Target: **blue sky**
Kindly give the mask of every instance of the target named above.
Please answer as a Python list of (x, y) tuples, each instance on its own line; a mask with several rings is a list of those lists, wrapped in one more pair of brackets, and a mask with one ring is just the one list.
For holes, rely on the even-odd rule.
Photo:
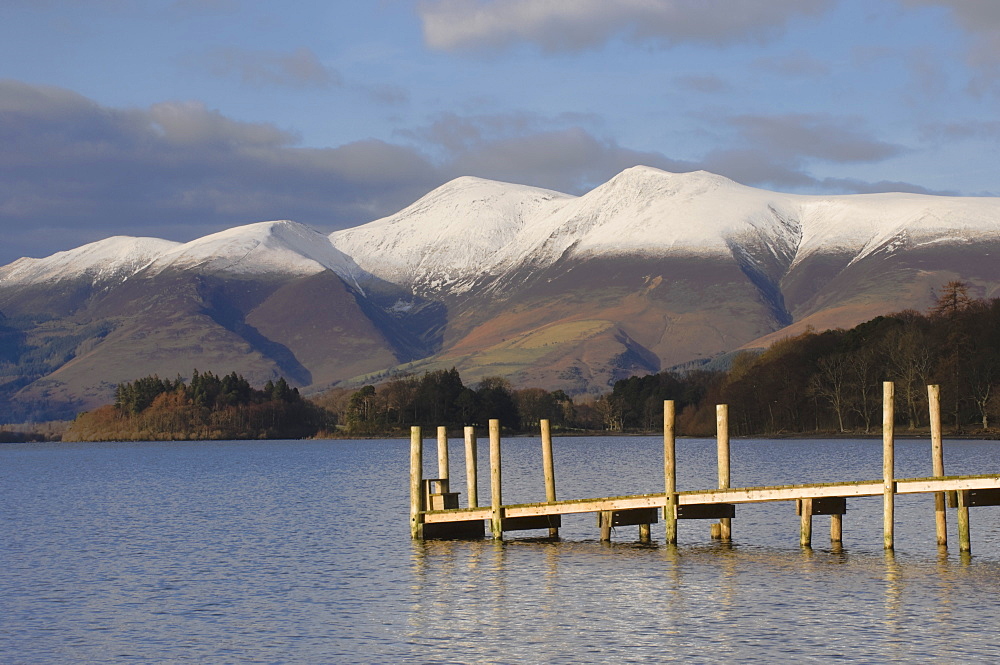
[(291, 218), (325, 231), (359, 224), (394, 212), (450, 178), (468, 174), (582, 194), (630, 165), (645, 164), (675, 171), (706, 169), (752, 186), (802, 193), (916, 192), (992, 196), (1000, 194), (996, 154), (1000, 136), (1000, 1), (984, 0), (368, 0), (269, 2), (256, 0), (5, 0), (0, 15), (0, 265), (23, 255), (40, 256), (120, 233), (185, 240), (251, 221)]

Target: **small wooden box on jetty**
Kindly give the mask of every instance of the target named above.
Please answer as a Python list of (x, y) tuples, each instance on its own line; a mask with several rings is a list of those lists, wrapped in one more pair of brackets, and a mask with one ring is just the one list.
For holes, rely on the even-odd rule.
[(1000, 473), (974, 476), (944, 476), (939, 386), (928, 386), (931, 432), (933, 477), (902, 479), (894, 478), (894, 383), (883, 383), (883, 476), (880, 480), (759, 487), (731, 488), (727, 405), (717, 405), (718, 488), (680, 492), (676, 491), (675, 424), (674, 401), (664, 401), (664, 493), (585, 499), (557, 500), (549, 421), (541, 421), (545, 502), (503, 505), (501, 487), (501, 441), (499, 420), (489, 421), (491, 505), (478, 506), (477, 443), (474, 428), (465, 427), (465, 452), (468, 495), (466, 508), (460, 507), (458, 493), (449, 492), (448, 441), (445, 427), (438, 427), (438, 478), (423, 479), (423, 437), (420, 427), (411, 427), (410, 510), (411, 537), (416, 538), (483, 538), (488, 523), (493, 539), (501, 539), (505, 531), (548, 529), (548, 536), (557, 538), (563, 514), (596, 513), (601, 541), (610, 541), (613, 527), (638, 525), (640, 541), (651, 541), (651, 527), (662, 513), (667, 545), (677, 544), (677, 520), (719, 520), (711, 525), (712, 538), (729, 541), (737, 504), (794, 500), (800, 520), (800, 545), (810, 548), (812, 540), (812, 518), (816, 515), (830, 515), (830, 540), (836, 547), (842, 540), (842, 524), (848, 498), (883, 495), (883, 540), (886, 550), (894, 547), (894, 499), (897, 494), (934, 494), (937, 545), (947, 547), (946, 493), (955, 493), (960, 552), (971, 551), (968, 507), (1000, 505)]

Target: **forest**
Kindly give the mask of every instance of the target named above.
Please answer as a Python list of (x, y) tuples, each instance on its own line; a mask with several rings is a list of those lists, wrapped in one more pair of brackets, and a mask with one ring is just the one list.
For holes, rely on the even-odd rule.
[(164, 380), (154, 375), (116, 386), (115, 403), (79, 415), (64, 436), (64, 440), (203, 440), (298, 438), (314, 436), (335, 426), (331, 414), (303, 397), (281, 377), (277, 382), (268, 381), (262, 389), (254, 389), (245, 378), (235, 373), (220, 377), (210, 372), (200, 373), (195, 369), (189, 384), (180, 379)]

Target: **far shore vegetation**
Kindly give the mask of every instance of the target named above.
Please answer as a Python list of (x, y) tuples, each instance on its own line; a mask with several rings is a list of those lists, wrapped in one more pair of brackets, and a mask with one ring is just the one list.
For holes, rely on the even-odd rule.
[(972, 299), (965, 284), (951, 281), (942, 291), (930, 312), (906, 311), (876, 318), (848, 330), (811, 331), (779, 341), (763, 352), (749, 351), (736, 354), (728, 371), (665, 372), (619, 380), (606, 395), (571, 397), (564, 392), (534, 388), (514, 389), (504, 377), (487, 377), (467, 387), (456, 369), (393, 377), (381, 383), (352, 389), (336, 388), (306, 400), (282, 378), (257, 389), (236, 373), (221, 377), (195, 371), (190, 382), (147, 377), (117, 386), (115, 403), (78, 416), (63, 436), (63, 440), (159, 440), (407, 436), (410, 425), (446, 426), (456, 435), (465, 424), (485, 428), (491, 418), (499, 419), (507, 433), (534, 433), (544, 418), (560, 433), (651, 433), (661, 430), (663, 400), (675, 400), (680, 435), (711, 436), (715, 434), (715, 404), (728, 403), (733, 436), (854, 436), (872, 434), (880, 429), (882, 380), (895, 381), (899, 434), (925, 432), (928, 425), (926, 384), (941, 384), (942, 410), (948, 435), (994, 437), (1000, 418), (1000, 299)]

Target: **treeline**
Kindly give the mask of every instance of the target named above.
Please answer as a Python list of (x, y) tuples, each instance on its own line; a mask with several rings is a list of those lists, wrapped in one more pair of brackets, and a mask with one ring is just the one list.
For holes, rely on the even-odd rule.
[(377, 386), (367, 385), (358, 390), (333, 389), (318, 399), (319, 403), (337, 415), (338, 421), (349, 434), (370, 434), (396, 431), (417, 425), (457, 427), (467, 425), (486, 427), (490, 419), (499, 419), (504, 428), (511, 431), (536, 429), (541, 419), (549, 419), (555, 428), (600, 429), (601, 422), (593, 405), (587, 402), (576, 404), (562, 390), (548, 391), (537, 388), (513, 389), (506, 379), (499, 377), (485, 377), (473, 387), (465, 386), (457, 369), (428, 372), (421, 376), (406, 376), (396, 377)]
[(165, 440), (299, 438), (313, 436), (336, 425), (332, 414), (315, 404), (302, 398), (297, 388), (290, 387), (284, 378), (267, 382), (262, 389), (254, 389), (245, 378), (235, 373), (220, 377), (210, 372), (200, 373), (196, 369), (188, 384), (180, 378), (163, 380), (154, 374), (116, 387), (114, 404), (79, 415), (64, 436), (65, 440)]
[(1000, 300), (970, 299), (966, 284), (952, 281), (942, 291), (934, 307), (926, 314), (910, 311), (879, 317), (848, 330), (833, 330), (820, 333), (809, 332), (774, 344), (762, 354), (743, 353), (736, 356), (728, 373), (693, 372), (682, 376), (667, 373), (618, 381), (607, 400), (608, 428), (620, 430), (654, 430), (664, 399), (678, 400), (678, 428), (684, 434), (709, 435), (715, 431), (715, 404), (728, 403), (733, 434), (752, 435), (821, 431), (870, 433), (881, 425), (881, 382), (895, 381), (897, 424), (910, 430), (928, 426), (926, 384), (941, 384), (943, 419), (957, 433), (989, 430), (993, 418), (1000, 416)]

